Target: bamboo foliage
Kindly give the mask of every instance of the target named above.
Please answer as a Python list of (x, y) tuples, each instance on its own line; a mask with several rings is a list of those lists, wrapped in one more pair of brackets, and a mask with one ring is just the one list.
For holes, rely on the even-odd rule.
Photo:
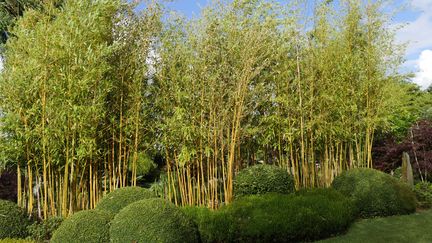
[(396, 71), (401, 59), (400, 47), (393, 44), (394, 34), (381, 10), (382, 2), (367, 3), (359, 0), (323, 1), (315, 4), (311, 18), (305, 19), (301, 1), (288, 4), (263, 0), (213, 1), (198, 17), (191, 19), (165, 15), (162, 6), (155, 1), (149, 2), (142, 13), (135, 13), (134, 6), (118, 1), (103, 0), (87, 1), (65, 1), (61, 9), (54, 7), (54, 1), (38, 10), (29, 10), (18, 22), (6, 46), (4, 71), (0, 80), (2, 119), (2, 161), (14, 162), (18, 172), (18, 203), (43, 218), (53, 215), (69, 215), (77, 210), (94, 208), (103, 193), (129, 185), (136, 185), (140, 166), (150, 151), (164, 159), (164, 195), (178, 205), (200, 205), (214, 208), (233, 199), (233, 179), (238, 170), (257, 163), (277, 164), (293, 175), (298, 188), (329, 186), (335, 176), (347, 169), (372, 166), (371, 149), (375, 131), (386, 126), (397, 96), (391, 93), (398, 76)]
[[(374, 132), (380, 126), (385, 126), (386, 111), (389, 107), (387, 88), (391, 86), (400, 55), (395, 46), (391, 47), (393, 33), (380, 11), (381, 2), (365, 4), (355, 0), (336, 3), (325, 2), (316, 5), (311, 26), (301, 26), (296, 5), (286, 6), (267, 1), (235, 1), (230, 4), (219, 1), (205, 10), (200, 18), (190, 21), (176, 19), (166, 30), (161, 49), (161, 68), (158, 78), (162, 122), (160, 132), (167, 163), (168, 183), (168, 198), (181, 205), (197, 204), (215, 207), (222, 202), (229, 203), (232, 198), (232, 178), (238, 169), (261, 161), (280, 165), (293, 175), (298, 187), (329, 186), (335, 176), (348, 168), (372, 166), (371, 150)], [(304, 33), (303, 28), (312, 29)]]
[[(25, 182), (18, 175), (18, 204), (26, 207), (29, 213), (37, 212), (39, 218), (46, 218), (51, 215), (60, 215), (67, 216), (78, 210), (94, 208), (103, 193), (119, 187), (136, 184), (136, 166), (138, 149), (142, 149), (144, 132), (139, 126), (143, 121), (144, 98), (147, 68), (146, 57), (149, 51), (149, 44), (157, 28), (158, 16), (157, 10), (148, 8), (143, 14), (137, 15), (132, 11), (132, 7), (119, 1), (97, 0), (99, 1), (69, 1), (60, 9), (53, 7), (54, 1), (47, 3), (43, 10), (37, 11), (30, 10), (18, 21), (12, 38), (8, 42), (6, 48), (6, 66), (1, 80), (2, 106), (4, 122), (3, 131), (7, 134), (6, 141), (14, 141), (16, 158), (18, 173), (24, 172)], [(113, 92), (120, 95), (120, 99), (114, 96)]]
[[(157, 76), (158, 92), (160, 96), (158, 100), (161, 113), (160, 133), (162, 137), (161, 143), (165, 151), (169, 183), (168, 196), (181, 205), (192, 204), (216, 206), (221, 202), (229, 202), (232, 198), (233, 175), (240, 166), (240, 144), (242, 140), (243, 118), (250, 110), (251, 89), (257, 84), (256, 80), (270, 64), (272, 58), (272, 51), (275, 45), (278, 23), (272, 16), (276, 15), (274, 6), (264, 4), (262, 9), (254, 9), (252, 3), (235, 2), (233, 5), (217, 4), (212, 8), (204, 10), (202, 18), (186, 23), (180, 19), (175, 20), (166, 29), (161, 42), (161, 69)], [(263, 14), (267, 19), (260, 21)]]

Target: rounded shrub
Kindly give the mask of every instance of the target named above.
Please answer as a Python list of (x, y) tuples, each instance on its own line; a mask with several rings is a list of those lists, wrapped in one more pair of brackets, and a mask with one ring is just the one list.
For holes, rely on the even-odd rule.
[(263, 195), (252, 195), (243, 197), (235, 201), (221, 210), (226, 211), (229, 216), (224, 228), (229, 228), (234, 234), (231, 238), (238, 242), (287, 242), (310, 241), (324, 238), (344, 232), (355, 219), (352, 202), (346, 197), (332, 189), (315, 189), (308, 191), (302, 191), (295, 194), (284, 195), (271, 193)]
[(14, 203), (9, 201), (4, 200), (0, 200), (0, 239), (7, 238), (25, 238), (27, 235), (27, 226), (29, 226), (31, 222), (28, 219), (25, 212)]
[(71, 243), (81, 243), (85, 242), (92, 243), (105, 243), (110, 241), (109, 232), (109, 223), (112, 218), (113, 214), (105, 211), (97, 210), (86, 210), (75, 213), (71, 216), (63, 221), (59, 228), (55, 231), (52, 237), (50, 242), (55, 243), (62, 243), (66, 242)]
[(156, 197), (154, 193), (147, 189), (139, 187), (124, 187), (113, 191), (104, 196), (97, 205), (96, 209), (107, 211), (116, 214), (122, 209), (128, 205), (134, 202), (145, 199), (150, 198)]
[(336, 177), (332, 184), (332, 187), (343, 194), (351, 198), (355, 204), (360, 217), (366, 218), (378, 216), (386, 216), (404, 214), (408, 214), (414, 212), (416, 208), (416, 201), (415, 194), (409, 186), (389, 175), (374, 169), (361, 168), (344, 171), (340, 176)]
[(177, 207), (171, 203), (162, 199), (152, 198), (138, 201), (129, 205), (120, 211), (112, 220), (110, 228), (111, 242), (119, 243), (128, 242), (157, 242), (166, 243), (170, 242), (189, 243), (198, 242), (198, 234), (192, 221)]
[(259, 164), (244, 169), (239, 172), (236, 176), (234, 180), (234, 195), (238, 197), (246, 195), (262, 194), (271, 192), (278, 193), (286, 194), (295, 191), (295, 189), (293, 177), (288, 174), (286, 170), (273, 165)]

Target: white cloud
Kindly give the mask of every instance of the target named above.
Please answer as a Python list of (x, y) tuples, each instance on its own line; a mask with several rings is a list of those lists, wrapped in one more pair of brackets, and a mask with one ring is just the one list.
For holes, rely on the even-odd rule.
[(417, 62), (417, 66), (419, 70), (413, 79), (413, 82), (419, 85), (423, 89), (425, 89), (432, 85), (432, 50), (424, 50), (420, 55), (420, 56)]
[(409, 55), (418, 53), (423, 50), (432, 47), (432, 0), (412, 0), (411, 3), (412, 8), (416, 11), (420, 11), (419, 15), (415, 20), (408, 22), (406, 26), (400, 30), (397, 34), (397, 38), (401, 43), (409, 42), (407, 53)]
[(412, 6), (424, 11), (425, 11), (431, 8), (432, 6), (432, 1), (430, 0), (412, 0)]
[(407, 57), (419, 56), (416, 58), (407, 60), (401, 68), (410, 71), (415, 71), (415, 77), (411, 80), (423, 89), (425, 89), (432, 84), (432, 0), (404, 0), (411, 5), (411, 9), (416, 14), (416, 18), (413, 20), (408, 22), (406, 26), (398, 31), (396, 38), (400, 43), (408, 43), (407, 50)]

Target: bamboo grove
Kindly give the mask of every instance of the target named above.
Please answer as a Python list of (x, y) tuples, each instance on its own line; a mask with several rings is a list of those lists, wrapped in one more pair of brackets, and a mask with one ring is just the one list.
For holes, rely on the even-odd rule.
[(284, 5), (276, 1), (253, 0), (213, 1), (199, 16), (188, 19), (164, 12), (161, 3), (152, 2), (140, 13), (126, 2), (106, 0), (85, 1), (71, 0), (58, 7), (54, 0), (38, 10), (28, 10), (17, 22), (5, 47), (4, 68), (0, 81), (2, 118), (2, 163), (15, 166), (18, 173), (18, 203), (43, 218), (53, 215), (69, 215), (75, 211), (94, 207), (102, 195), (119, 187), (135, 185), (151, 154), (163, 157), (163, 195), (179, 205), (200, 205), (216, 208), (223, 203), (229, 203), (233, 197), (233, 180), (237, 170), (258, 163), (271, 163), (282, 167), (294, 176), (297, 187), (327, 187), (338, 173), (354, 167), (372, 167), (371, 147), (376, 129), (386, 127), (392, 110), (396, 109), (398, 97), (392, 93), (401, 78), (397, 71), (402, 62), (403, 48), (395, 43), (390, 17), (383, 14), (384, 2), (353, 0), (325, 1), (311, 5), (309, 0)]
[(55, 2), (48, 3), (42, 10), (30, 10), (19, 20), (11, 38), (6, 45), (5, 62), (1, 86), (3, 119), (3, 154), (7, 154), (7, 159), (16, 161), (18, 176), (18, 204), (26, 206), (29, 212), (37, 211), (40, 217), (46, 218), (50, 215), (61, 215), (66, 216), (80, 209), (93, 208), (104, 191), (111, 191), (117, 188), (136, 183), (136, 172), (139, 155), (143, 150), (146, 128), (142, 126), (142, 120), (147, 104), (144, 99), (143, 82), (147, 74), (146, 59), (153, 34), (159, 27), (159, 17), (156, 9), (138, 15), (134, 13), (132, 7), (118, 1), (102, 0), (98, 1), (68, 1), (60, 8), (54, 6)]

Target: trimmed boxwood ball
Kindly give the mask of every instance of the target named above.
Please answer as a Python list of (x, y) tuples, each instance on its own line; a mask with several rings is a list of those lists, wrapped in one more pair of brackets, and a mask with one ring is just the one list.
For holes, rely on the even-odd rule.
[(31, 222), (29, 221), (27, 216), (25, 212), (14, 203), (9, 201), (4, 200), (0, 200), (0, 239), (7, 238), (25, 238), (27, 235), (27, 226), (29, 226)]
[(116, 214), (122, 209), (128, 205), (134, 202), (148, 198), (152, 198), (156, 197), (154, 193), (147, 189), (139, 187), (124, 187), (113, 191), (104, 196), (96, 206), (97, 209), (104, 210)]
[(110, 232), (111, 238), (111, 242), (117, 243), (132, 242), (152, 242), (169, 243), (173, 242), (186, 243), (199, 242), (198, 233), (191, 219), (184, 214), (180, 209), (171, 203), (162, 199), (155, 198), (138, 201), (129, 205), (120, 211), (114, 218), (111, 223)]
[(231, 238), (236, 242), (287, 242), (310, 241), (321, 239), (345, 232), (355, 218), (352, 202), (346, 197), (332, 189), (312, 189), (314, 190), (304, 191), (289, 195), (270, 193), (263, 195), (252, 195), (243, 197), (222, 209), (229, 215), (225, 228), (235, 233)]
[(109, 232), (109, 224), (114, 214), (105, 211), (99, 210), (85, 210), (76, 213), (71, 216), (63, 221), (59, 228), (55, 231), (52, 237), (50, 242), (55, 243), (85, 243), (105, 243), (110, 241)]
[(260, 164), (246, 168), (242, 170), (235, 176), (234, 183), (234, 195), (238, 197), (246, 195), (262, 194), (271, 192), (278, 193), (286, 194), (295, 191), (294, 181), (292, 176), (289, 175), (287, 171), (274, 165)]
[(415, 193), (411, 190), (409, 186), (389, 175), (377, 170), (365, 168), (359, 168), (343, 172), (340, 176), (336, 177), (332, 184), (332, 187), (343, 194), (349, 197), (354, 201), (360, 217), (366, 218), (378, 216), (386, 216), (403, 214), (407, 214), (415, 212), (416, 206), (416, 200)]

